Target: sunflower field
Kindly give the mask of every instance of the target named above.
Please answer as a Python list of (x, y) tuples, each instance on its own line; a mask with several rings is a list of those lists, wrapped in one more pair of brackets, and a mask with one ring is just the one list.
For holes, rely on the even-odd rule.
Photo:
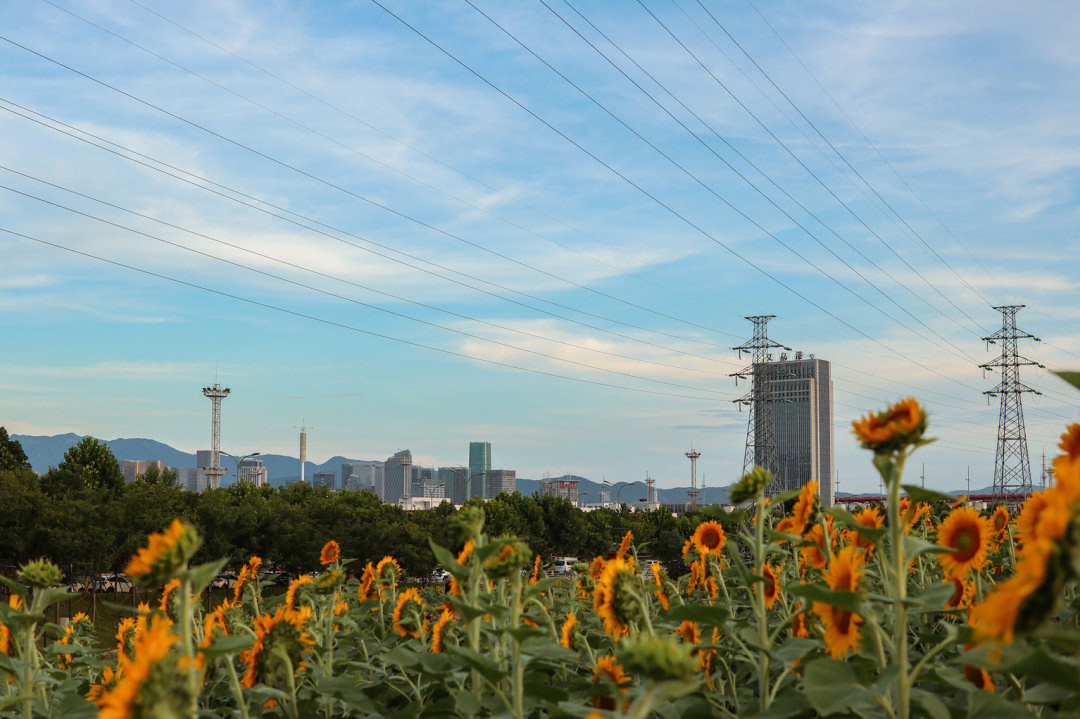
[[(93, 627), (84, 615), (73, 617), (64, 628), (46, 621), (48, 608), (66, 598), (59, 569), (46, 559), (27, 563), (8, 585), (10, 601), (0, 604), (0, 716), (32, 717), (400, 717), (775, 717), (1060, 717), (1080, 715), (1080, 630), (1076, 627), (1080, 484), (1080, 423), (1065, 430), (1053, 486), (1034, 495), (1014, 513), (1004, 506), (981, 512), (961, 499), (902, 484), (905, 463), (927, 440), (925, 412), (913, 399), (856, 421), (854, 431), (887, 489), (887, 502), (855, 511), (820, 507), (816, 482), (792, 494), (769, 495), (770, 474), (758, 467), (732, 488), (732, 500), (742, 506), (740, 528), (732, 537), (716, 521), (701, 522), (682, 552), (688, 572), (674, 579), (660, 564), (643, 561), (629, 532), (613, 556), (577, 565), (571, 578), (544, 578), (540, 560), (521, 539), (485, 535), (483, 509), (468, 506), (454, 517), (455, 546), (432, 548), (452, 577), (446, 585), (427, 589), (405, 586), (400, 565), (391, 555), (362, 567), (341, 556), (336, 541), (322, 548), (319, 573), (297, 577), (284, 594), (273, 595), (260, 585), (258, 556), (241, 566), (233, 595), (208, 612), (200, 598), (224, 562), (190, 565), (201, 540), (194, 528), (180, 519), (149, 539), (128, 564), (127, 575), (144, 588), (164, 589), (153, 606), (143, 605), (120, 621), (113, 646), (95, 646)], [(944, 514), (930, 509), (948, 500)]]

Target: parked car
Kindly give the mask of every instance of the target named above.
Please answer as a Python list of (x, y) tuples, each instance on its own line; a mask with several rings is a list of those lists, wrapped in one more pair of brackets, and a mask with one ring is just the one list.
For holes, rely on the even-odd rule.
[(451, 578), (451, 574), (445, 569), (438, 566), (432, 573), (430, 581), (436, 583), (445, 583)]
[(572, 571), (572, 566), (580, 561), (578, 558), (570, 556), (560, 556), (554, 558), (548, 572), (553, 575), (569, 575)]
[(235, 574), (231, 572), (226, 572), (218, 575), (211, 583), (210, 588), (216, 590), (228, 590), (233, 588), (237, 579)]

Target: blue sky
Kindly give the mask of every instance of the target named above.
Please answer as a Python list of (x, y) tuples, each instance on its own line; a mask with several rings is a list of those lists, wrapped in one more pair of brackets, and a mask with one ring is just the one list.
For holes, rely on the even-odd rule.
[[(216, 377), (234, 390), (223, 411), (227, 451), (294, 452), (296, 424), (306, 421), (313, 460), (337, 453), (378, 459), (407, 446), (423, 463), (464, 464), (468, 440), (492, 441), (494, 464), (533, 478), (548, 472), (685, 484), (691, 440), (703, 453), (699, 468), (709, 484), (728, 484), (739, 472), (746, 427), (729, 374), (744, 364), (731, 349), (749, 334), (745, 314), (775, 314), (770, 335), (789, 346), (834, 361), (838, 468), (842, 490), (877, 489), (869, 463), (849, 437), (852, 416), (911, 393), (927, 404), (939, 443), (924, 451), (928, 486), (959, 487), (969, 466), (974, 487), (991, 483), (997, 406), (980, 395), (997, 381), (976, 367), (994, 356), (978, 338), (998, 327), (994, 304), (1025, 303), (1019, 323), (1045, 341), (1023, 350), (1050, 368), (1080, 367), (1080, 202), (1080, 55), (1074, 46), (1080, 8), (1067, 2), (1028, 7), (979, 3), (760, 3), (756, 6), (816, 78), (815, 82), (747, 1), (645, 0), (640, 3), (489, 2), (384, 3), (386, 7), (573, 141), (575, 146), (372, 3), (191, 3), (181, 15), (174, 4), (26, 0), (6, 10), (0, 56), (0, 227), (252, 301), (237, 301), (0, 232), (0, 421), (16, 433), (148, 436), (190, 451), (208, 444), (209, 405), (198, 390)], [(1044, 396), (1025, 398), (1033, 466), (1077, 410), (1069, 389), (1042, 369), (1024, 376)], [(683, 123), (683, 128), (608, 63), (601, 51)], [(492, 23), (496, 22), (595, 100), (590, 100)], [(792, 102), (788, 102), (730, 39), (736, 40)]]

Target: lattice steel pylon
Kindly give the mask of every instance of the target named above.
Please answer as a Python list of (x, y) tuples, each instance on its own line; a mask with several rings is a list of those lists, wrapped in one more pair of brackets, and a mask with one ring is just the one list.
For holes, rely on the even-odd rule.
[[(743, 474), (748, 472), (757, 464), (777, 474), (779, 466), (778, 453), (775, 441), (773, 423), (771, 414), (773, 402), (769, 352), (773, 349), (791, 350), (767, 337), (767, 324), (775, 315), (745, 317), (753, 324), (754, 331), (753, 338), (745, 343), (732, 349), (738, 351), (741, 357), (744, 352), (751, 354), (751, 366), (731, 375), (736, 379), (751, 379), (750, 392), (733, 401), (742, 406), (749, 406), (748, 430), (743, 463)], [(774, 481), (767, 490), (767, 494), (772, 495), (782, 491), (781, 482)]]
[(211, 450), (211, 462), (210, 467), (204, 468), (210, 487), (219, 488), (221, 478), (225, 473), (225, 469), (220, 464), (220, 449), (221, 401), (228, 396), (231, 390), (227, 388), (223, 388), (216, 382), (210, 387), (204, 387), (202, 391), (207, 398), (211, 399), (212, 405), (212, 427)]
[(1044, 366), (1039, 363), (1018, 355), (1017, 342), (1021, 339), (1030, 339), (1037, 342), (1040, 338), (1016, 328), (1016, 314), (1024, 305), (995, 306), (1003, 315), (1002, 328), (990, 336), (983, 338), (988, 344), (1001, 343), (1000, 357), (979, 366), (985, 370), (999, 369), (1002, 378), (997, 386), (985, 392), (988, 397), (1000, 396), (1000, 410), (997, 439), (993, 493), (997, 497), (1014, 504), (1020, 501), (1017, 497), (1030, 495), (1032, 491), (1031, 469), (1022, 404), (1022, 393), (1042, 394), (1036, 390), (1023, 384), (1020, 380), (1019, 371), (1020, 366)]

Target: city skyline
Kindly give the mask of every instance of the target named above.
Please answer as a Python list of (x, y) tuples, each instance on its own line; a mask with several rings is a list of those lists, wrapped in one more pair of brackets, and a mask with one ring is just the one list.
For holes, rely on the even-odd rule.
[[(981, 395), (1000, 379), (978, 369), (998, 352), (981, 341), (1001, 324), (993, 305), (1024, 303), (1018, 322), (1043, 340), (1026, 353), (1052, 370), (1080, 367), (1080, 260), (1074, 251), (1080, 190), (1079, 80), (1070, 29), (1080, 23), (1080, 8), (1065, 4), (1046, 14), (962, 2), (929, 14), (902, 2), (857, 6), (731, 6), (720, 18), (751, 60), (698, 8), (657, 8), (657, 18), (695, 54), (689, 55), (643, 10), (603, 2), (582, 11), (626, 56), (571, 13), (564, 18), (597, 45), (594, 50), (545, 7), (481, 6), (512, 38), (467, 5), (437, 1), (421, 13), (402, 2), (386, 6), (491, 82), (489, 86), (374, 4), (341, 8), (194, 4), (175, 22), (233, 52), (232, 56), (135, 5), (101, 8), (78, 2), (13, 6), (7, 19), (12, 42), (0, 43), (3, 137), (0, 329), (15, 340), (0, 346), (0, 422), (15, 434), (150, 437), (193, 452), (209, 448), (209, 406), (196, 389), (217, 380), (234, 391), (222, 407), (222, 446), (292, 455), (299, 423), (311, 422), (309, 455), (327, 457), (353, 446), (363, 458), (383, 459), (409, 446), (422, 466), (464, 466), (469, 441), (484, 440), (517, 475), (655, 476), (663, 487), (688, 482), (687, 448), (702, 451), (697, 475), (709, 485), (730, 484), (741, 470), (747, 418), (732, 401), (745, 391), (727, 376), (746, 364), (733, 349), (749, 338), (745, 315), (777, 314), (769, 332), (778, 342), (831, 362), (835, 394), (834, 444), (841, 491), (873, 491), (877, 485), (848, 429), (851, 418), (911, 394), (928, 407), (935, 444), (925, 448), (929, 487), (957, 486), (969, 466), (980, 487), (992, 478), (998, 408)], [(1067, 385), (1032, 367), (1021, 379), (1045, 394), (1023, 398), (1032, 470), (1077, 409)], [(164, 163), (247, 195), (269, 215), (95, 147), (77, 129)], [(209, 288), (209, 293), (41, 244), (25, 236)], [(606, 60), (605, 54), (698, 136), (687, 132)], [(523, 49), (517, 39), (579, 86), (581, 93)]]

